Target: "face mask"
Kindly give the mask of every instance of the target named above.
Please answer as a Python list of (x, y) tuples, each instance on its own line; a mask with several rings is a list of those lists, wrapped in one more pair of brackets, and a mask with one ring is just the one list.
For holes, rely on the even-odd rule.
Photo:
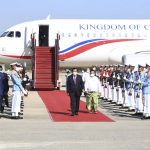
[(90, 73), (90, 70), (88, 68), (87, 73)]
[(92, 74), (89, 76), (93, 77), (96, 75)]
[(22, 68), (20, 67), (16, 67), (16, 71), (18, 72), (22, 70)]
[(77, 72), (73, 72), (73, 75), (77, 75)]
[(19, 68), (17, 66), (15, 70), (18, 72), (19, 70)]

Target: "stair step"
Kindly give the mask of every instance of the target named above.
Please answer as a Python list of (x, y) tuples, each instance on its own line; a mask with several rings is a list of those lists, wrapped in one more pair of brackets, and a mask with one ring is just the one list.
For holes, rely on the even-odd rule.
[(54, 71), (50, 70), (47, 70), (51, 72), (44, 72), (38, 71), (38, 74), (36, 70), (36, 75), (54, 75), (55, 74)]
[(37, 55), (42, 56), (44, 55), (47, 56), (45, 55), (50, 56), (54, 54), (51, 52), (49, 52), (45, 51), (47, 52), (41, 51), (40, 52), (36, 52), (36, 56), (35, 54), (36, 57)]
[(50, 64), (46, 63), (48, 64), (38, 63), (36, 65), (36, 70), (41, 69), (53, 69), (54, 67), (54, 65)]
[(40, 68), (38, 67), (36, 70), (36, 74), (40, 74), (43, 73), (44, 74), (48, 74), (49, 73), (50, 74), (54, 72), (50, 69), (46, 69)]
[(55, 70), (54, 66), (50, 65), (41, 64), (37, 64), (36, 67), (36, 71), (38, 71), (40, 69), (51, 70)]
[(54, 53), (44, 52), (36, 52), (36, 56), (41, 57), (49, 56), (50, 58), (53, 54)]
[(36, 55), (43, 55), (48, 54), (46, 55), (51, 55), (55, 52), (49, 51), (36, 51)]
[[(47, 57), (37, 57), (35, 58), (37, 62), (43, 61), (51, 62), (52, 61), (52, 57), (49, 57), (45, 56)], [(39, 61), (37, 61), (37, 60), (38, 60)]]
[(49, 88), (54, 88), (56, 86), (53, 84), (36, 84), (34, 85), (36, 89), (37, 88), (41, 89), (44, 88), (42, 89)]
[(54, 79), (55, 78), (51, 79), (41, 80), (42, 79), (35, 80), (35, 83), (44, 84), (48, 84), (53, 83)]
[(48, 79), (50, 79), (54, 77), (54, 74), (50, 75), (52, 74), (36, 74), (36, 79), (45, 79), (43, 78)]
[[(52, 59), (48, 58), (39, 58), (35, 60), (37, 61), (35, 62), (40, 63), (45, 63), (46, 62), (47, 64), (47, 65), (53, 63)], [(45, 64), (45, 65), (46, 65), (46, 64)]]
[(47, 54), (45, 53), (49, 54), (53, 54), (54, 52), (54, 50), (50, 50), (50, 49), (45, 50), (41, 49), (42, 50), (36, 49), (36, 54)]
[(41, 67), (49, 69), (48, 68), (52, 69), (51, 68), (55, 66), (51, 63), (46, 62), (48, 63), (42, 63), (38, 62), (37, 64), (36, 62), (36, 69), (42, 68)]
[(39, 74), (37, 76), (36, 74), (36, 79), (39, 80), (45, 79), (47, 80), (51, 80), (56, 76), (48, 74), (47, 75)]
[(38, 79), (40, 80), (35, 80), (35, 83), (38, 84), (53, 84), (52, 80), (50, 79)]

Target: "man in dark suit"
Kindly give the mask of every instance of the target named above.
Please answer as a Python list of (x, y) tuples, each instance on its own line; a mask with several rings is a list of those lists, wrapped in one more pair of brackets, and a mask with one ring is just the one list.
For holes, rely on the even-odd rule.
[(9, 107), (8, 98), (9, 85), (8, 81), (9, 81), (7, 73), (3, 73), (4, 75), (3, 86), (4, 84), (4, 92), (3, 97), (5, 101), (5, 105), (8, 107)]
[[(3, 100), (4, 86), (3, 82), (4, 78), (4, 74), (2, 72), (2, 67), (0, 64), (0, 113), (3, 113), (4, 108), (3, 105)], [(1, 119), (1, 115), (0, 117)]]
[(67, 93), (69, 94), (70, 98), (70, 103), (71, 101), (70, 107), (71, 105), (71, 112), (72, 112), (71, 116), (78, 115), (80, 101), (80, 97), (84, 88), (84, 84), (81, 76), (77, 74), (77, 69), (75, 68), (73, 68), (72, 73), (69, 77), (68, 75), (67, 82)]

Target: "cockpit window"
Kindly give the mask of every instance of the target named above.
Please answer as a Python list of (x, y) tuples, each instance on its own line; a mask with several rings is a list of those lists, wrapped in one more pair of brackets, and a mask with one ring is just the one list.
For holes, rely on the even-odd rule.
[(15, 32), (11, 31), (7, 34), (7, 37), (14, 37), (14, 33)]
[(7, 31), (3, 33), (0, 37), (13, 37), (20, 38), (21, 36), (21, 32), (19, 31)]
[(15, 37), (19, 38), (20, 36), (21, 38), (21, 33), (18, 31), (15, 32)]
[(8, 30), (7, 32), (4, 32), (0, 37), (4, 37), (8, 34)]

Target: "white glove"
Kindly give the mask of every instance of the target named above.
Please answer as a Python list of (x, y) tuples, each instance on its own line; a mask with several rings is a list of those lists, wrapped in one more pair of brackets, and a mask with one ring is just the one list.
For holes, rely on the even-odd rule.
[(24, 89), (23, 90), (22, 92), (24, 93), (25, 97), (26, 96), (28, 95), (28, 91)]
[(27, 81), (27, 78), (25, 77), (24, 76), (23, 81)]

